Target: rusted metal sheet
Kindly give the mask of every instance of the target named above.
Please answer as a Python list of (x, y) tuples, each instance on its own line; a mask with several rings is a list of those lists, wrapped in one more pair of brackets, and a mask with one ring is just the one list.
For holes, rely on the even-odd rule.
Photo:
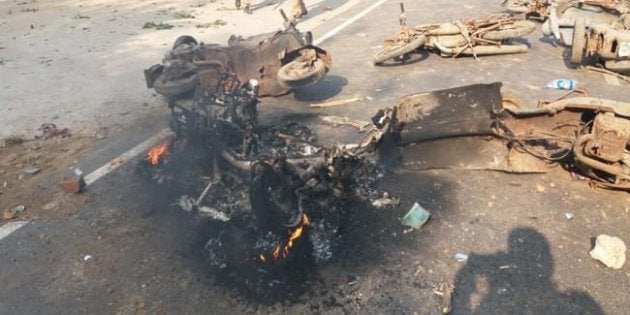
[(405, 126), (401, 131), (401, 145), (428, 140), (451, 137), (478, 135), (490, 135), (494, 133), (492, 127), (494, 119), (493, 113), (502, 111), (502, 105), (500, 89), (502, 83), (493, 83), (491, 84), (480, 84), (409, 95), (401, 98), (395, 106), (398, 120)]

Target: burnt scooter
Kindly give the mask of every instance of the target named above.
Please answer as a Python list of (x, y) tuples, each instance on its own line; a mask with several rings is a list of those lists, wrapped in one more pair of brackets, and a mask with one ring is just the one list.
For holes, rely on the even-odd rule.
[[(371, 174), (364, 180), (358, 173), (377, 169), (378, 144), (390, 134), (392, 112), (388, 110), (380, 112), (374, 122), (375, 126), (361, 143), (326, 147), (314, 143), (310, 137), (302, 137), (310, 131), (298, 128), (293, 135), (280, 124), (269, 126), (259, 126), (257, 116), (257, 81), (251, 80), (242, 85), (235, 74), (223, 73), (214, 88), (197, 94), (192, 104), (188, 107), (176, 100), (170, 100), (171, 116), (170, 128), (176, 133), (175, 141), (182, 141), (208, 148), (213, 160), (213, 182), (222, 176), (219, 172), (228, 172), (242, 177), (249, 187), (249, 201), (261, 224), (271, 231), (297, 227), (301, 223), (304, 214), (313, 208), (306, 205), (314, 201), (343, 200), (359, 190), (351, 188), (359, 182), (363, 185), (376, 177)], [(317, 207), (319, 213), (331, 207)], [(268, 143), (276, 143), (271, 148)]]
[(400, 2), (401, 15), (399, 21), (401, 26), (396, 38), (386, 40), (383, 48), (374, 57), (374, 62), (377, 66), (388, 60), (393, 59), (403, 61), (407, 59), (408, 55), (418, 50), (434, 51), (444, 57), (471, 56), (523, 53), (529, 48), (523, 44), (508, 43), (512, 39), (527, 35), (534, 31), (536, 25), (532, 22), (518, 19), (508, 14), (493, 14), (481, 19), (471, 19), (449, 23), (433, 24), (425, 24), (412, 27), (408, 26), (404, 5)]
[(144, 71), (147, 88), (154, 88), (156, 92), (169, 98), (191, 93), (199, 86), (201, 91), (214, 87), (223, 73), (235, 73), (240, 82), (246, 82), (250, 79), (256, 79), (259, 83), (259, 96), (276, 96), (288, 93), (293, 89), (313, 84), (322, 79), (332, 66), (331, 59), (327, 52), (313, 45), (311, 32), (302, 33), (297, 29), (293, 21), (288, 20), (285, 13), (280, 10), (285, 22), (283, 31), (258, 35), (244, 39), (233, 35), (228, 41), (228, 46), (200, 43), (191, 36), (182, 36), (176, 39), (171, 50), (165, 56), (162, 63), (155, 65)]

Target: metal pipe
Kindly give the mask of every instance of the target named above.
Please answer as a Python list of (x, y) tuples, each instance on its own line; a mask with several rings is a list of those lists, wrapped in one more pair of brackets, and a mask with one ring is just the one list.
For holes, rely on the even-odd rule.
[(469, 46), (461, 51), (461, 52), (454, 48), (449, 48), (445, 47), (436, 41), (434, 44), (442, 54), (447, 55), (453, 55), (457, 54), (469, 56), (475, 55), (487, 55), (508, 54), (523, 53), (527, 52), (528, 48), (526, 45), (519, 44), (515, 45), (508, 45), (496, 46), (484, 45), (474, 46), (472, 50)]

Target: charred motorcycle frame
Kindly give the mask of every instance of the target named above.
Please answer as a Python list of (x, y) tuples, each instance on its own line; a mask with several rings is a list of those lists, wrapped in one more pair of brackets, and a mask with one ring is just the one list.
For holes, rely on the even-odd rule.
[(310, 85), (322, 79), (332, 66), (331, 59), (327, 52), (320, 48), (312, 45), (312, 36), (310, 32), (302, 33), (296, 28), (294, 23), (286, 18), (285, 13), (281, 11), (285, 21), (284, 29), (277, 32), (258, 35), (245, 39), (233, 36), (229, 39), (228, 46), (200, 43), (191, 36), (182, 36), (176, 39), (171, 50), (167, 52), (162, 62), (145, 70), (145, 79), (148, 88), (154, 88), (156, 92), (170, 98), (194, 92), (198, 87), (202, 90), (215, 86), (222, 73), (235, 73), (240, 82), (246, 82), (250, 79), (256, 79), (259, 83), (259, 96), (276, 96), (288, 93), (293, 89)]
[(434, 51), (445, 57), (470, 56), (523, 53), (527, 51), (527, 46), (523, 44), (508, 43), (512, 39), (530, 34), (535, 29), (535, 25), (531, 22), (517, 19), (508, 14), (493, 14), (481, 19), (473, 19), (441, 24), (425, 24), (412, 27), (408, 27), (404, 4), (400, 3), (401, 14), (399, 21), (401, 27), (395, 39), (386, 40), (383, 48), (374, 57), (374, 63), (378, 65), (390, 59), (405, 60), (409, 54), (419, 49)]

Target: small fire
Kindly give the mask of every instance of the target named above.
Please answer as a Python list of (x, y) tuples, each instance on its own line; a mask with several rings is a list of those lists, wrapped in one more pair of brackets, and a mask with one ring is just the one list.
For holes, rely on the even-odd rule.
[[(298, 227), (293, 230), (294, 231), (289, 230), (289, 238), (286, 242), (286, 245), (283, 245), (282, 243), (275, 248), (271, 256), (274, 262), (282, 258), (286, 258), (291, 250), (294, 246), (296, 240), (303, 234), (304, 228), (310, 224), (310, 220), (306, 214), (303, 214), (302, 219)], [(257, 255), (258, 260), (262, 262), (266, 262), (266, 258), (264, 254)]]
[(146, 159), (150, 164), (154, 166), (158, 164), (162, 156), (167, 153), (168, 149), (168, 142), (164, 142), (152, 148), (147, 155)]

